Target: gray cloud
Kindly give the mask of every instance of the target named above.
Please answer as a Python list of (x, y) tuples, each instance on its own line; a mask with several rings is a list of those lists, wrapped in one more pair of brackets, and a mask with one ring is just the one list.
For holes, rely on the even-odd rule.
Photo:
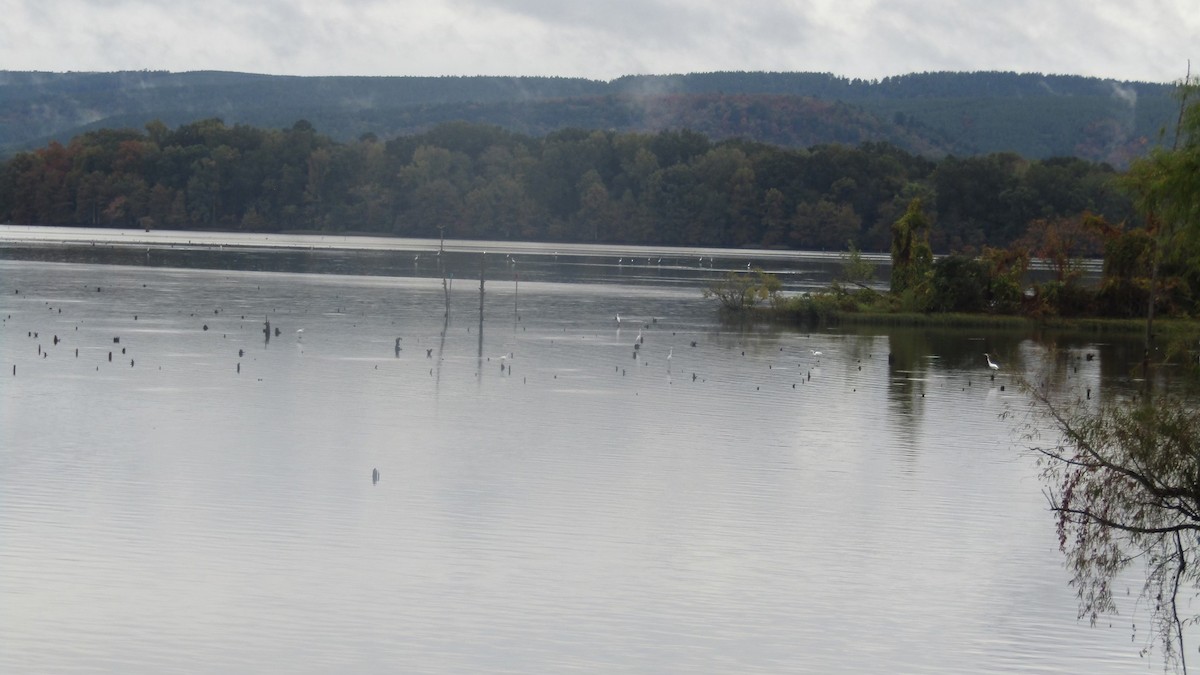
[(577, 76), (608, 79), (625, 74), (727, 70), (820, 71), (865, 78), (933, 70), (1005, 70), (1088, 75), (1134, 80), (1167, 81), (1181, 77), (1200, 30), (1200, 16), (1188, 0), (1056, 0), (994, 0), (988, 3), (965, 3), (954, 0), (772, 0), (738, 3), (716, 0), (399, 0), (83, 0), (5, 0), (0, 42), (6, 52), (3, 68), (18, 70), (216, 69), (288, 74), (429, 75), (488, 74)]

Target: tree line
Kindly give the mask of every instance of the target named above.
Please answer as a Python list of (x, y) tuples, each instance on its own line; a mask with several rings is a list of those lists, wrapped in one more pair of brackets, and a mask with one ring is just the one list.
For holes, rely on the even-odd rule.
[(701, 246), (845, 250), (848, 241), (865, 250), (888, 250), (891, 227), (914, 198), (921, 198), (933, 223), (931, 244), (938, 253), (1008, 245), (1024, 234), (1032, 220), (1077, 217), (1086, 210), (1118, 223), (1133, 214), (1130, 197), (1113, 186), (1118, 173), (1108, 166), (1069, 157), (1032, 161), (1008, 153), (932, 160), (883, 143), (819, 145), (799, 151), (740, 140), (715, 141), (687, 130), (643, 134), (570, 129), (535, 138), (487, 125), (448, 122), (420, 134), (382, 141), (369, 134), (351, 142), (336, 142), (302, 120), (283, 130), (227, 125), (215, 117), (170, 128), (158, 120), (138, 129), (102, 129), (16, 155), (0, 165), (0, 221), (22, 224), (263, 231), (317, 230), (406, 236)]

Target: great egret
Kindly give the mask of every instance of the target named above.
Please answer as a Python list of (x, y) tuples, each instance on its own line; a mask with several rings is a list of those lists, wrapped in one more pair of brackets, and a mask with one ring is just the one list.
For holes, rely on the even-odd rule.
[(999, 370), (999, 365), (992, 361), (989, 354), (985, 352), (985, 358), (987, 361), (988, 366), (991, 370), (995, 371)]
[(810, 350), (813, 356), (821, 356), (822, 352), (818, 350)]

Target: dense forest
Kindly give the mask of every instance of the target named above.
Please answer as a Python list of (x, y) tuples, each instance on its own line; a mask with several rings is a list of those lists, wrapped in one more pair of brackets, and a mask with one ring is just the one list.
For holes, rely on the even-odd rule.
[(1072, 156), (1122, 167), (1156, 141), (1161, 127), (1172, 125), (1175, 108), (1170, 85), (1067, 76), (996, 72), (911, 74), (876, 80), (851, 79), (822, 73), (735, 72), (629, 76), (606, 82), (576, 78), (516, 77), (294, 77), (214, 72), (31, 73), (0, 71), (0, 159), (56, 141), (65, 145), (81, 132), (142, 126), (155, 118), (172, 127), (218, 116), (228, 124), (282, 129), (303, 118), (338, 142), (351, 142), (368, 133), (382, 140), (423, 133), (445, 122), (466, 121), (537, 137), (576, 127), (648, 134), (688, 128), (716, 141), (737, 138), (796, 148), (837, 143), (883, 142), (931, 158), (1011, 152), (1031, 159)]
[(825, 144), (798, 150), (738, 139), (715, 141), (691, 130), (642, 133), (570, 129), (535, 137), (488, 125), (449, 122), (419, 134), (383, 141), (369, 134), (346, 143), (331, 139), (303, 120), (283, 129), (265, 129), (208, 119), (171, 128), (157, 120), (140, 129), (103, 129), (15, 155), (0, 165), (0, 223), (186, 229), (195, 228), (261, 231), (306, 230), (381, 233), (403, 236), (680, 245), (844, 250), (851, 241), (864, 250), (888, 250), (892, 227), (914, 198), (920, 198), (933, 225), (929, 242), (938, 253), (1011, 245), (1037, 223), (1076, 219), (1088, 211), (1116, 224), (1132, 216), (1131, 201), (1113, 185), (1114, 168), (1076, 158), (1029, 160), (1010, 153), (931, 159), (885, 143)]

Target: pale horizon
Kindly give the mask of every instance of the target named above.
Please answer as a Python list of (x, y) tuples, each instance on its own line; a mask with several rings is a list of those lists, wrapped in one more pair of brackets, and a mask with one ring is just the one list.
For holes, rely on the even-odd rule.
[(378, 0), (268, 0), (252, 4), (221, 0), (109, 0), (6, 0), (0, 43), (7, 46), (4, 69), (24, 72), (215, 71), (292, 76), (438, 76), (558, 77), (608, 81), (627, 76), (722, 72), (812, 72), (868, 80), (925, 72), (1018, 72), (1158, 83), (1176, 82), (1186, 76), (1200, 30), (1200, 14), (1186, 0), (1152, 0), (1134, 5), (1113, 0), (1083, 1), (1002, 0), (985, 6), (940, 0), (844, 0), (772, 1), (737, 7), (713, 0), (680, 3), (669, 0), (617, 0), (608, 3), (538, 0), (433, 0), (389, 2)]

